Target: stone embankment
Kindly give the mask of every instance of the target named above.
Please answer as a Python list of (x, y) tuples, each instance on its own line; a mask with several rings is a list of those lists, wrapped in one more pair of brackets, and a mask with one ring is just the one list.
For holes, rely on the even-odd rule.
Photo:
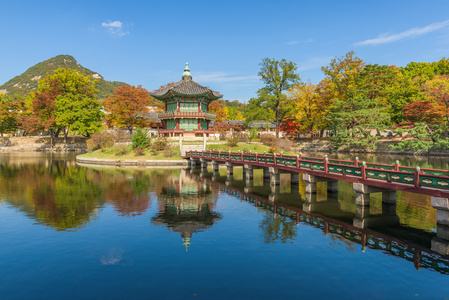
[(187, 166), (188, 162), (185, 160), (146, 160), (116, 159), (107, 159), (89, 158), (77, 156), (76, 158), (76, 162), (81, 165), (94, 165), (123, 167), (134, 166), (138, 167), (157, 166), (167, 166), (178, 167)]
[[(376, 154), (399, 155), (414, 155), (419, 154), (412, 151), (404, 151), (392, 149), (388, 145), (397, 145), (400, 140), (394, 139), (388, 139), (380, 140), (377, 144), (377, 148), (374, 150), (366, 149), (362, 149), (352, 148), (345, 146), (335, 149), (329, 140), (321, 138), (322, 139), (305, 139), (296, 141), (293, 147), (292, 151), (296, 152), (315, 153), (313, 152), (336, 153), (365, 153)], [(449, 150), (432, 150), (430, 156), (449, 156)]]
[(66, 144), (63, 137), (59, 137), (54, 139), (53, 146), (51, 143), (51, 138), (48, 136), (34, 136), (30, 137), (0, 137), (0, 152), (81, 152), (87, 152), (86, 137), (68, 137)]

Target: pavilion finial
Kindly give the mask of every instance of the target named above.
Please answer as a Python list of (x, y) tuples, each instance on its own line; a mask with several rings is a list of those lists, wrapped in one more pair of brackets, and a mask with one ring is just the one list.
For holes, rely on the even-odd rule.
[(186, 64), (184, 71), (182, 75), (182, 79), (184, 80), (185, 79), (192, 79), (192, 78), (189, 67), (188, 65), (189, 65), (187, 61)]

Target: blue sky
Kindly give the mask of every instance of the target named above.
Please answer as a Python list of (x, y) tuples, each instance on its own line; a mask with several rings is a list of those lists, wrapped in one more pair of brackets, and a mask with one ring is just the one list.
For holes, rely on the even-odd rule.
[(180, 80), (185, 62), (189, 62), (192, 75), (194, 80), (224, 94), (224, 99), (246, 101), (251, 98), (262, 85), (257, 76), (262, 58), (286, 59), (296, 63), (303, 80), (310, 78), (316, 84), (324, 77), (319, 67), (328, 64), (332, 58), (342, 56), (352, 49), (368, 63), (387, 64), (403, 66), (412, 61), (434, 61), (449, 56), (449, 1), (415, 1), (411, 0), (369, 1), (186, 1), (61, 1), (40, 1), (0, 0), (1, 15), (0, 22), (0, 85), (33, 65), (60, 54), (70, 54), (82, 65), (104, 76), (106, 80), (122, 81), (152, 90), (166, 83)]

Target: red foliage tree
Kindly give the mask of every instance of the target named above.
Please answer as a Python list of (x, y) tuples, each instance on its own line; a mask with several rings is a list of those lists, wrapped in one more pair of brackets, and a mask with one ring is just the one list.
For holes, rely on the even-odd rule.
[(300, 129), (301, 125), (293, 119), (284, 119), (279, 129), (285, 133), (288, 137), (292, 138), (296, 136), (296, 135), (300, 133)]
[(415, 101), (405, 106), (402, 110), (404, 117), (413, 123), (420, 122), (426, 122), (427, 124), (434, 123), (441, 123), (443, 116), (442, 112), (435, 103), (432, 103), (428, 101)]

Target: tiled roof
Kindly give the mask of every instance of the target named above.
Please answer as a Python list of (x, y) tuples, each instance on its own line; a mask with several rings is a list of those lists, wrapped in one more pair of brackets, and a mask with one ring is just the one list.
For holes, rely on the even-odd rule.
[(150, 93), (152, 97), (158, 98), (162, 98), (171, 91), (181, 94), (191, 96), (199, 95), (204, 94), (211, 93), (213, 97), (217, 99), (222, 97), (223, 95), (216, 91), (211, 90), (209, 87), (205, 87), (197, 83), (190, 78), (192, 77), (183, 77), (183, 79), (170, 86), (157, 90)]

